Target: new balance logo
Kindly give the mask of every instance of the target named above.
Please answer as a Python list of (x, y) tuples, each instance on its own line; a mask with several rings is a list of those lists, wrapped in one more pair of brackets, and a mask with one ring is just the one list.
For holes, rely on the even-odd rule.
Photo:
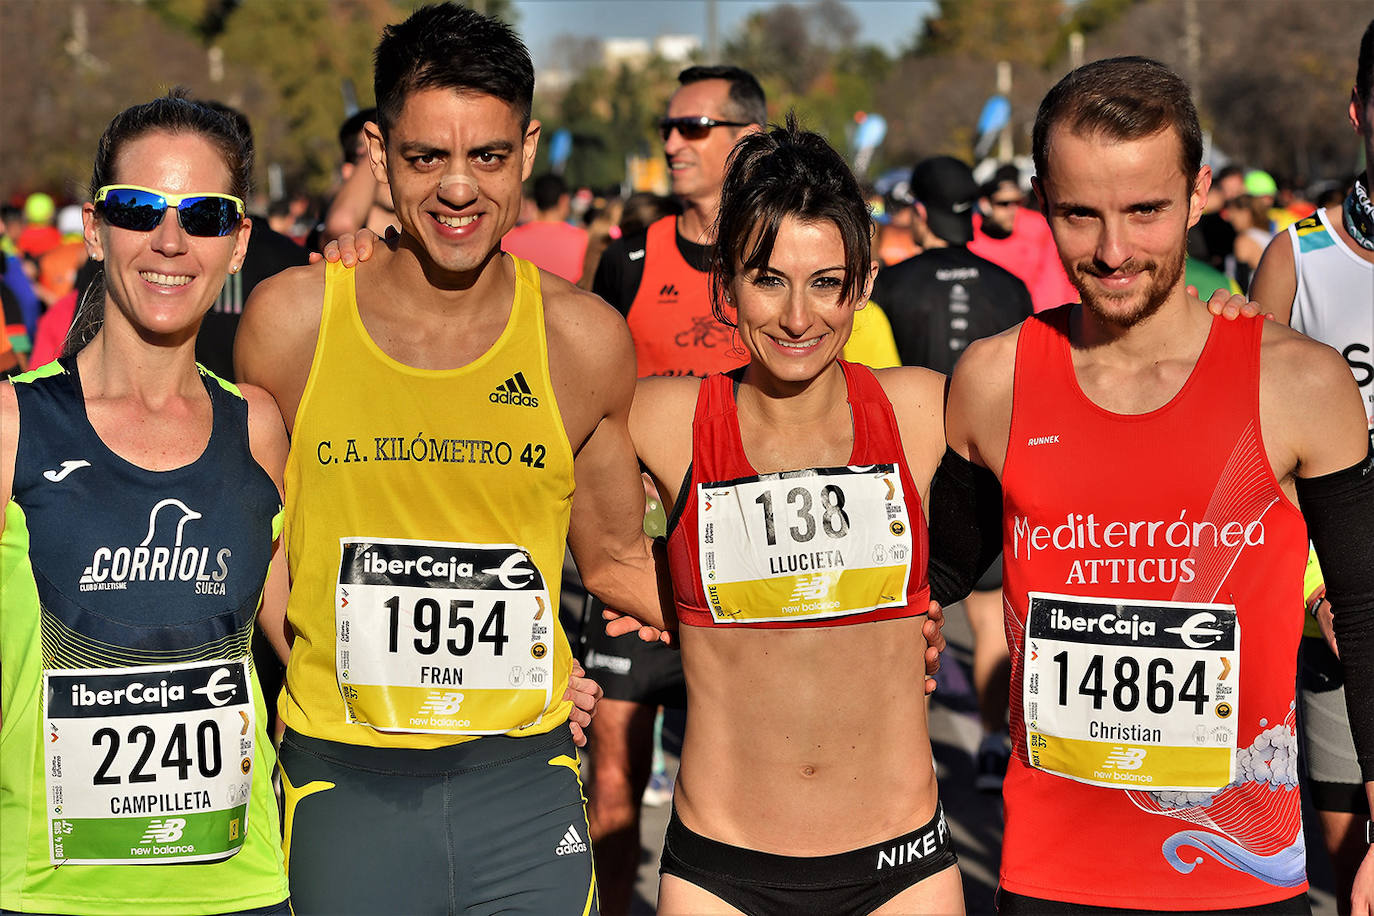
[(789, 599), (790, 604), (802, 601), (815, 601), (825, 596), (829, 589), (830, 579), (828, 575), (822, 573), (809, 576), (800, 577)]
[(48, 480), (55, 483), (63, 480), (77, 469), (91, 466), (91, 462), (84, 460), (67, 460), (62, 462), (59, 470), (48, 470), (43, 472), (43, 476)]
[(453, 692), (447, 693), (433, 693), (429, 695), (418, 711), (418, 715), (443, 716), (452, 716), (458, 714), (465, 694)]
[(659, 294), (662, 297), (677, 297), (680, 293), (672, 283), (666, 283), (661, 288)]
[(585, 852), (589, 849), (574, 826), (570, 825), (562, 838), (555, 851), (557, 856), (565, 856)]
[(1134, 770), (1140, 769), (1147, 754), (1147, 750), (1136, 748), (1126, 748), (1118, 746), (1112, 748), (1103, 764), (1104, 769)]
[(1028, 439), (1028, 446), (1034, 446), (1048, 444), (1055, 444), (1060, 442), (1060, 435), (1049, 435), (1051, 436), (1032, 437)]
[(531, 407), (538, 407), (539, 403), (537, 397), (533, 396), (531, 389), (522, 372), (517, 372), (499, 386), (489, 395), (489, 399), (492, 403)]
[(151, 821), (139, 844), (170, 843), (181, 839), (186, 823), (185, 819), (179, 818), (166, 818)]

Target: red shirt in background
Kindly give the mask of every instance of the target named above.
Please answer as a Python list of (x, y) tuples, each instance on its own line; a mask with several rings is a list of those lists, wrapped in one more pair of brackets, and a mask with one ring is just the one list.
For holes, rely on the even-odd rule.
[(503, 251), (532, 262), (540, 268), (555, 274), (573, 283), (577, 283), (582, 274), (588, 239), (586, 230), (566, 223), (535, 220), (516, 227), (505, 236), (502, 242)]
[(974, 213), (975, 238), (967, 247), (970, 251), (1002, 267), (1022, 280), (1029, 290), (1035, 313), (1079, 300), (1079, 294), (1070, 282), (1061, 263), (1047, 222), (1041, 214), (1026, 208), (1019, 208), (1011, 235), (1003, 239), (993, 238), (983, 231), (983, 219), (980, 213)]

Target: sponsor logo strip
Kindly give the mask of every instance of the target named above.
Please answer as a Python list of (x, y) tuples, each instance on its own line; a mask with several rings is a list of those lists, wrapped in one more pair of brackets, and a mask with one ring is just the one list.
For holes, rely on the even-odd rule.
[(1151, 791), (1171, 790), (1186, 791), (1214, 790), (1218, 787), (1214, 773), (1228, 773), (1232, 754), (1231, 748), (1203, 747), (1175, 747), (1127, 744), (1041, 735), (1028, 742), (1032, 764), (1085, 783)]

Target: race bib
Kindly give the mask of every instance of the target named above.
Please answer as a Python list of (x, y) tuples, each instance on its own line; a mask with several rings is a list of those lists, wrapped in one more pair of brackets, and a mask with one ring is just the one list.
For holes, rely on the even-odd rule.
[(545, 581), (527, 552), (518, 546), (381, 539), (341, 538), (342, 554), (336, 599), (336, 673), (349, 721), (385, 731), (469, 735), (500, 734), (538, 721), (552, 700), (554, 640), (558, 609), (552, 607)]
[(105, 669), (55, 669), (44, 672), (45, 768), (51, 864), (136, 864), (217, 861), (232, 856), (243, 846), (254, 764), (255, 714), (246, 661), (217, 660), (170, 666)]
[(751, 623), (831, 618), (904, 605), (912, 558), (910, 524), (898, 470), (892, 465), (799, 470), (702, 485), (697, 490), (700, 570), (703, 588), (715, 623)]
[(1236, 714), (1240, 674), (1239, 629), (1235, 608), (1230, 605), (1174, 602), (1121, 601), (1030, 592), (1023, 678), (1023, 710), (1031, 766), (1089, 784), (1123, 789), (1213, 791), (1233, 781), (1238, 732)]

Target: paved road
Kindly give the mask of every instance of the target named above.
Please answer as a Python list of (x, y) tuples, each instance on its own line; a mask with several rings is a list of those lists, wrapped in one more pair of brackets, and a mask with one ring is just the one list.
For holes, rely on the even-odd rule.
[[(1001, 847), (1001, 818), (998, 799), (973, 790), (973, 754), (981, 737), (970, 680), (971, 642), (967, 619), (960, 604), (949, 608), (946, 635), (950, 645), (943, 662), (940, 683), (930, 707), (930, 727), (942, 799), (959, 855), (967, 908), (969, 914), (993, 914), (993, 899)], [(636, 899), (630, 912), (636, 916), (652, 914), (656, 897), (658, 856), (670, 809), (666, 806), (644, 809), (642, 828), (643, 846)], [(1314, 916), (1337, 916), (1330, 874), (1310, 806), (1303, 809), (1309, 855), (1309, 879), (1313, 888), (1310, 897)]]

